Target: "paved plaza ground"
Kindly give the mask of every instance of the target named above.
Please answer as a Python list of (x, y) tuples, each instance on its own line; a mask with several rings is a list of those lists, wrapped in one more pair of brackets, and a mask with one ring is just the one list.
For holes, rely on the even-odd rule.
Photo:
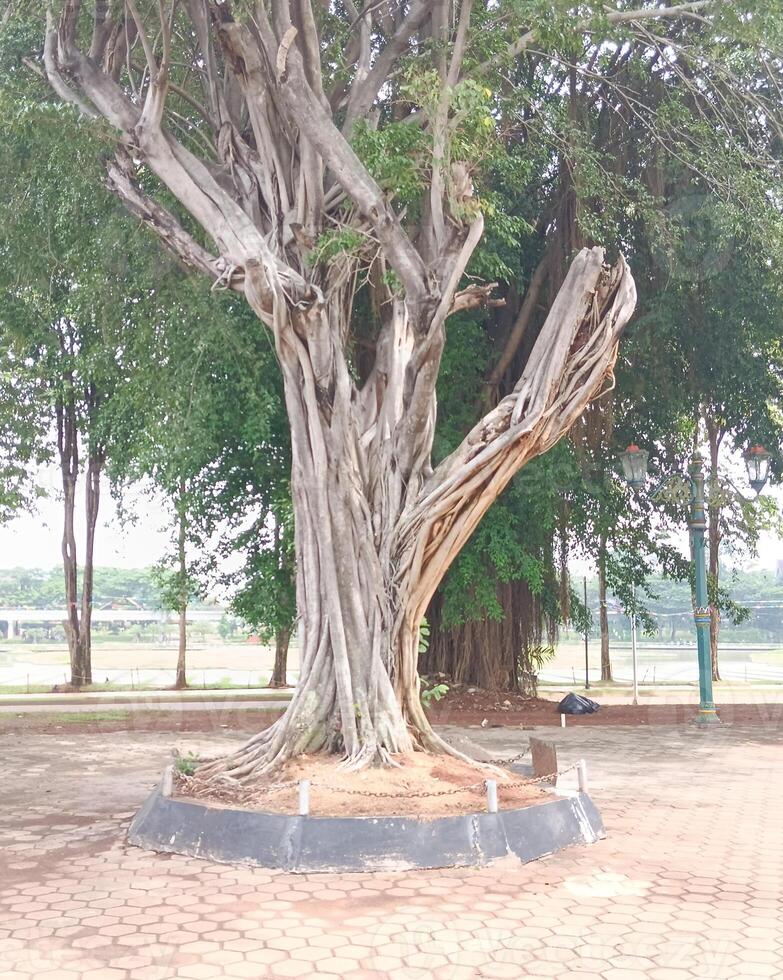
[[(561, 764), (588, 759), (592, 794), (603, 815), (608, 838), (593, 847), (573, 849), (528, 865), (507, 861), (488, 869), (402, 873), (295, 876), (219, 865), (178, 856), (159, 856), (126, 846), (124, 836), (130, 817), (154, 785), (175, 741), (183, 751), (229, 742), (228, 734), (173, 736), (155, 732), (38, 734), (15, 732), (0, 736), (2, 767), (0, 822), (0, 979), (5, 980), (139, 980), (290, 977), (410, 980), (527, 977), (677, 980), (783, 976), (783, 932), (779, 923), (783, 888), (783, 729), (776, 723), (702, 731), (689, 726), (547, 729), (558, 744)], [(529, 732), (487, 728), (463, 732), (493, 752), (520, 751)]]

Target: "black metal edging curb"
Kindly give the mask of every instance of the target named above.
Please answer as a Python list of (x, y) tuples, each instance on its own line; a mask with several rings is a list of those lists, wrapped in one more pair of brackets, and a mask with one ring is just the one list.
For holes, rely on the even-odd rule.
[(590, 844), (606, 836), (598, 810), (586, 793), (576, 793), (524, 808), (422, 820), (403, 816), (353, 818), (297, 816), (215, 807), (168, 797), (157, 787), (133, 819), (127, 836), (130, 844), (160, 852), (179, 853), (223, 863), (246, 864), (298, 873), (400, 870), (483, 865), (512, 853), (526, 863), (575, 844)]

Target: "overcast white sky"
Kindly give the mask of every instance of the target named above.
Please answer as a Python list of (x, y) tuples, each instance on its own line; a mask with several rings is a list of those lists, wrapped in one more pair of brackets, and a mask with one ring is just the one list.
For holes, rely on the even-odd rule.
[[(97, 565), (135, 568), (148, 566), (159, 560), (168, 551), (170, 539), (167, 529), (168, 517), (163, 503), (148, 490), (140, 490), (127, 499), (137, 517), (136, 523), (123, 525), (117, 516), (114, 503), (105, 485), (102, 493), (100, 517), (96, 540), (95, 560)], [(53, 468), (42, 475), (41, 482), (51, 494), (42, 500), (35, 515), (23, 515), (6, 525), (0, 527), (0, 567), (49, 568), (59, 564), (62, 527), (62, 506), (58, 496), (59, 471)], [(777, 559), (783, 559), (783, 540), (767, 534), (761, 542), (758, 561), (753, 566), (775, 571)], [(84, 538), (83, 497), (80, 493), (77, 505), (77, 544), (80, 549)], [(576, 574), (591, 573), (591, 569), (581, 562), (576, 562), (573, 569)], [(783, 488), (777, 487), (772, 492), (783, 503)], [(680, 542), (683, 549), (687, 548), (687, 538), (684, 531)]]
[[(127, 499), (138, 519), (135, 524), (122, 524), (117, 516), (115, 505), (104, 482), (99, 513), (99, 524), (96, 534), (95, 559), (96, 565), (135, 568), (149, 566), (159, 560), (168, 549), (167, 515), (161, 501), (148, 491), (138, 491)], [(0, 529), (0, 567), (51, 568), (61, 561), (62, 504), (58, 494), (59, 471), (53, 468), (42, 474), (41, 482), (50, 495), (41, 500), (35, 514), (23, 514)], [(77, 553), (81, 562), (84, 537), (84, 500), (83, 487), (77, 502)]]

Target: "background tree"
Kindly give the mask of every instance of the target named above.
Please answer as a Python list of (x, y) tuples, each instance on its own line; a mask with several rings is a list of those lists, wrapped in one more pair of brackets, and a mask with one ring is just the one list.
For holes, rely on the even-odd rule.
[[(684, 211), (683, 237), (664, 258), (658, 250), (647, 250), (649, 294), (642, 289), (642, 313), (635, 332), (631, 355), (637, 363), (647, 362), (652, 349), (666, 348), (667, 357), (646, 370), (644, 404), (662, 420), (666, 418), (665, 453), (683, 469), (686, 455), (694, 445), (705, 446), (708, 464), (707, 503), (711, 613), (710, 631), (713, 677), (719, 680), (718, 643), (721, 606), (732, 612), (720, 584), (721, 548), (754, 555), (760, 533), (779, 526), (779, 510), (769, 495), (750, 500), (750, 491), (737, 490), (745, 475), (729, 478), (738, 453), (761, 441), (773, 450), (773, 472), (781, 472), (780, 447), (783, 435), (783, 354), (780, 337), (783, 297), (780, 286), (779, 215), (773, 211), (760, 217), (749, 235), (744, 217), (732, 212), (730, 203), (706, 196), (697, 185), (684, 185), (681, 176), (669, 193), (676, 196), (668, 205)], [(727, 450), (735, 452), (733, 466)]]
[(187, 612), (190, 603), (201, 595), (198, 581), (190, 575), (186, 551), (188, 531), (186, 486), (183, 484), (174, 501), (176, 513), (176, 550), (173, 558), (163, 558), (154, 569), (154, 578), (159, 594), (162, 608), (177, 613), (178, 621), (178, 652), (174, 687), (179, 690), (187, 687), (186, 663), (187, 659)]
[[(279, 452), (269, 450), (268, 428), (270, 412), (282, 413), (279, 391), (261, 395), (257, 371), (274, 359), (254, 317), (238, 312), (238, 301), (215, 303), (202, 286), (194, 286), (151, 236), (139, 232), (114, 197), (101, 190), (101, 133), (81, 126), (71, 109), (54, 103), (41, 71), (27, 57), (41, 28), (37, 13), (4, 22), (0, 43), (2, 195), (5, 203), (0, 238), (6, 299), (0, 313), (2, 473), (0, 516), (34, 500), (36, 467), (56, 455), (61, 467), (65, 505), (65, 576), (74, 683), (89, 683), (92, 559), (102, 474), (107, 465), (116, 485), (151, 475), (172, 501), (174, 529), (172, 562), (165, 562), (161, 579), (167, 606), (180, 614), (180, 642), (177, 685), (185, 685), (186, 606), (214, 577), (213, 559), (191, 560), (195, 548), (203, 549), (219, 520), (247, 521), (262, 492), (280, 502), (281, 513), (289, 514), (287, 441)], [(290, 596), (280, 589), (281, 614), (271, 593), (263, 610), (247, 601), (256, 618), (281, 619), (277, 662), (283, 672), (292, 612)], [(78, 565), (73, 521), (82, 470), (86, 468), (87, 532), (83, 562)], [(280, 486), (268, 492), (264, 485), (275, 468)], [(254, 388), (240, 406), (237, 390)], [(68, 140), (68, 153), (63, 155), (60, 137)], [(194, 347), (192, 330), (204, 333)]]
[[(0, 288), (3, 298), (0, 315), (1, 412), (0, 430), (13, 445), (13, 464), (6, 462), (6, 494), (15, 502), (37, 466), (54, 458), (59, 466), (64, 505), (62, 556), (66, 595), (66, 631), (69, 643), (72, 685), (91, 682), (91, 630), (93, 556), (100, 501), (100, 482), (106, 458), (106, 444), (99, 417), (117, 382), (113, 358), (125, 325), (126, 307), (124, 291), (133, 271), (127, 259), (130, 223), (116, 201), (100, 187), (99, 143), (78, 122), (74, 110), (38, 100), (46, 85), (20, 66), (20, 50), (28, 51), (35, 26), (27, 21), (16, 31), (4, 30), (0, 47), (0, 195), (4, 201), (0, 223)], [(76, 501), (81, 478), (84, 482), (86, 528), (80, 567), (75, 528)], [(66, 139), (69, 151), (63, 155), (60, 139)]]
[[(599, 607), (602, 678), (611, 677), (606, 594), (609, 576), (625, 584), (625, 592), (660, 560), (670, 573), (688, 576), (688, 564), (660, 551), (659, 531), (682, 518), (672, 512), (661, 522), (649, 513), (641, 526), (629, 524), (631, 494), (613, 476), (617, 450), (633, 439), (649, 445), (663, 435), (671, 451), (657, 455), (656, 464), (674, 473), (691, 447), (693, 418), (684, 407), (675, 366), (668, 364), (667, 339), (653, 335), (637, 345), (634, 338), (652, 328), (645, 314), (655, 309), (671, 279), (672, 289), (727, 248), (732, 234), (745, 245), (746, 259), (763, 268), (780, 246), (780, 215), (750, 188), (754, 183), (773, 194), (779, 168), (774, 125), (766, 133), (753, 125), (753, 113), (724, 112), (738, 54), (725, 45), (709, 65), (704, 98), (694, 89), (692, 69), (700, 34), (684, 21), (666, 33), (672, 46), (665, 48), (657, 25), (641, 29), (644, 44), (609, 46), (585, 64), (581, 40), (562, 37), (543, 78), (529, 62), (514, 75), (517, 109), (535, 135), (536, 153), (518, 154), (512, 178), (508, 164), (494, 175), (492, 187), (502, 215), (514, 214), (517, 225), (493, 223), (474, 260), (504, 284), (507, 305), (460, 335), (460, 345), (447, 348), (444, 369), (461, 384), (454, 406), (444, 385), (439, 393), (440, 430), (465, 423), (465, 390), (489, 401), (512, 388), (543, 322), (548, 301), (563, 279), (568, 255), (585, 243), (616, 238), (626, 242), (632, 268), (641, 280), (640, 319), (622, 351), (615, 393), (592, 404), (572, 433), (577, 465), (554, 467), (535, 490), (534, 521), (526, 517), (527, 500), (509, 492), (490, 516), (507, 547), (499, 550), (486, 525), (448, 576), (443, 594), (452, 593), (461, 615), (451, 628), (434, 607), (430, 612), (431, 644), (425, 662), (429, 668), (439, 650), (438, 669), (476, 663), (473, 682), (494, 684), (542, 630), (545, 608), (550, 627), (569, 613), (568, 554), (576, 552), (596, 563), (603, 585)], [(767, 387), (777, 371), (760, 337), (734, 317), (725, 332), (743, 331), (742, 344), (757, 351), (756, 368), (768, 363)], [(538, 561), (509, 582), (508, 553), (524, 554), (541, 539)], [(539, 590), (542, 568), (549, 598), (559, 582), (560, 605), (520, 602), (534, 581)], [(753, 92), (764, 92), (771, 84), (761, 61), (744, 80)], [(669, 310), (672, 331), (689, 329), (675, 300)], [(703, 392), (713, 391), (713, 374), (692, 362)], [(712, 238), (703, 239), (701, 204), (714, 213)], [(738, 194), (755, 217), (752, 236), (745, 229), (747, 211), (737, 206)], [(615, 414), (621, 431), (627, 443), (614, 441)], [(780, 26), (772, 17), (766, 22), (772, 38)], [(710, 337), (711, 323), (701, 322), (702, 338)], [(634, 551), (647, 556), (638, 563), (630, 560)], [(720, 354), (729, 372), (733, 360)], [(549, 497), (553, 508), (541, 513)]]
[(237, 587), (235, 574), (230, 575), (234, 591), (230, 606), (265, 642), (274, 641), (275, 649), (274, 664), (269, 686), (274, 688), (287, 687), (287, 656), (297, 617), (294, 566), (293, 531), (289, 500), (284, 500), (272, 511), (268, 511), (247, 530), (239, 533), (231, 542), (231, 548), (245, 548), (246, 556), (241, 573), (241, 584)]
[[(288, 458), (277, 442), (281, 418), (279, 393), (265, 388), (262, 379), (272, 355), (258, 326), (230, 296), (216, 302), (204, 285), (172, 272), (136, 306), (136, 329), (117, 360), (123, 383), (111, 407), (110, 427), (115, 441), (109, 471), (119, 499), (129, 485), (145, 480), (167, 500), (171, 514), (172, 547), (160, 566), (166, 605), (179, 615), (179, 650), (175, 686), (186, 686), (187, 607), (191, 599), (217, 583), (219, 558), (240, 552), (252, 572), (267, 544), (248, 532), (239, 535), (236, 528), (268, 520), (273, 499), (282, 514), (287, 504), (288, 479), (281, 470)], [(288, 622), (290, 602), (283, 616), (273, 604), (284, 599), (271, 593), (264, 596), (269, 604), (263, 616)], [(242, 608), (261, 614), (249, 597)], [(231, 592), (241, 589), (233, 582)]]
[(36, 498), (43, 493), (36, 480), (36, 466), (42, 435), (34, 406), (28, 400), (29, 393), (6, 364), (0, 365), (0, 524), (7, 522), (21, 511), (33, 507)]

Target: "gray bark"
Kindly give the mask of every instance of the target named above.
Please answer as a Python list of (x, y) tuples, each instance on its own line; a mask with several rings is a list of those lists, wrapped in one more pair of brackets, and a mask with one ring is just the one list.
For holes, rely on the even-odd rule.
[(280, 628), (275, 632), (275, 655), (273, 672), (268, 685), (271, 688), (281, 688), (287, 686), (287, 659), (291, 635), (290, 629)]
[[(48, 75), (63, 98), (88, 105), (118, 131), (122, 147), (108, 175), (111, 188), (189, 266), (213, 276), (218, 286), (239, 290), (271, 333), (281, 370), (291, 431), (298, 607), (301, 624), (301, 680), (283, 717), (239, 751), (205, 770), (206, 775), (251, 779), (295, 754), (325, 749), (341, 752), (348, 767), (377, 762), (413, 748), (454, 752), (433, 733), (420, 704), (417, 665), (419, 624), (437, 585), (493, 500), (527, 461), (549, 448), (566, 432), (611, 374), (620, 334), (636, 303), (633, 281), (624, 259), (607, 269), (602, 248), (584, 249), (576, 257), (517, 384), (474, 428), (455, 452), (433, 471), (430, 461), (436, 414), (435, 391), (449, 314), (486, 303), (490, 285), (459, 286), (484, 229), (467, 165), (433, 154), (422, 222), (412, 231), (359, 159), (332, 115), (333, 93), (324, 92), (316, 21), (308, 4), (256, 4), (252, 20), (232, 15), (229, 5), (185, 0), (204, 93), (199, 108), (210, 149), (202, 160), (167, 128), (168, 67), (176, 37), (165, 15), (131, 13), (136, 54), (146, 62), (133, 97), (117, 81), (116, 62), (101, 39), (112, 35), (105, 11), (93, 32), (89, 59), (79, 49), (81, 6), (78, 0), (64, 0), (58, 22), (50, 26)], [(348, 128), (367, 114), (387, 76), (375, 68), (412, 38), (440, 41), (435, 57), (443, 91), (435, 121), (435, 148), (449, 138), (448, 90), (460, 79), (471, 10), (469, 2), (452, 18), (449, 4), (411, 4), (392, 13), (373, 5), (357, 18), (356, 71), (345, 92)], [(314, 241), (335, 224), (353, 229), (367, 241), (380, 275), (393, 271), (397, 286), (382, 285), (382, 319), (373, 365), (366, 378), (356, 379), (351, 354), (351, 312), (361, 264), (352, 252), (325, 263), (311, 260)], [(150, 199), (136, 178), (140, 160), (213, 239), (214, 254), (196, 242), (172, 213)], [(369, 46), (379, 30), (387, 40), (373, 63)]]
[[(61, 546), (66, 604), (65, 630), (69, 648), (70, 682), (72, 686), (78, 688), (92, 683), (91, 658), (91, 622), (93, 591), (94, 544), (100, 500), (100, 479), (104, 463), (103, 450), (94, 447), (88, 454), (85, 491), (85, 515), (86, 523), (84, 561), (82, 571), (81, 594), (79, 589), (78, 558), (75, 528), (75, 510), (80, 464), (78, 414), (75, 397), (72, 393), (68, 398), (61, 398), (56, 401), (57, 443), (63, 493), (63, 532)], [(91, 388), (84, 394), (88, 413), (94, 409), (95, 393)], [(64, 351), (68, 343), (67, 336), (61, 331), (59, 336)], [(74, 381), (73, 376), (66, 376), (66, 382), (73, 389)]]

